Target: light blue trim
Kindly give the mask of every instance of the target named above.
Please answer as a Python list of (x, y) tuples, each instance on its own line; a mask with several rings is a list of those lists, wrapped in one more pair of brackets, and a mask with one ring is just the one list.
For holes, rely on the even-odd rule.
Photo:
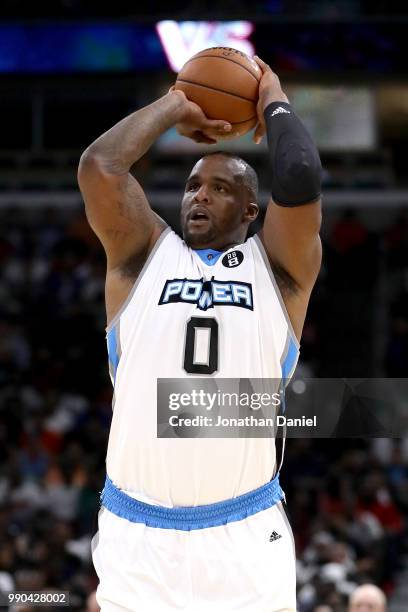
[(264, 263), (269, 275), (279, 301), (283, 314), (285, 318), (293, 340), (293, 341), (299, 350), (300, 344), (297, 338), (295, 333), (284, 301), (277, 283), (273, 272), (271, 266), (267, 253), (258, 233), (248, 240), (249, 243), (252, 239), (257, 246), (263, 259)]
[[(219, 258), (223, 253), (223, 251), (214, 250), (214, 249), (209, 248), (207, 249), (194, 249), (194, 250), (199, 256), (202, 261), (206, 264), (210, 266), (214, 266), (217, 262)], [(212, 259), (208, 259), (208, 254), (212, 254)]]
[(282, 379), (289, 379), (292, 374), (297, 362), (299, 354), (299, 350), (294, 341), (291, 335), (289, 338), (289, 344), (286, 355), (283, 361), (282, 366)]
[(134, 499), (115, 486), (107, 474), (104, 488), (101, 494), (101, 504), (111, 512), (120, 517), (136, 523), (142, 523), (149, 527), (187, 531), (208, 528), (242, 520), (261, 511), (271, 507), (283, 499), (284, 495), (279, 483), (279, 475), (272, 480), (259, 488), (235, 498), (207, 505), (169, 508), (150, 504)]
[(115, 383), (117, 369), (119, 362), (120, 357), (119, 354), (117, 336), (118, 328), (117, 324), (108, 331), (107, 336), (107, 346), (109, 363), (111, 367), (111, 371)]

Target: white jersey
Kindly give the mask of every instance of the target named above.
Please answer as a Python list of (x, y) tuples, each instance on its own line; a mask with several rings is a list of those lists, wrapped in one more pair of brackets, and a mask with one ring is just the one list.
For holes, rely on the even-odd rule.
[[(297, 363), (299, 347), (263, 247), (257, 236), (222, 253), (210, 250), (194, 251), (168, 227), (161, 235), (124, 304), (107, 329), (110, 374), (114, 385), (113, 412), (107, 455), (107, 473), (116, 486), (142, 501), (165, 506), (193, 506), (212, 503), (232, 498), (260, 487), (271, 479), (277, 470), (274, 438), (157, 438), (157, 379), (195, 377), (204, 375), (225, 378), (290, 378)], [(212, 346), (211, 340), (215, 327), (217, 331), (217, 350)]]

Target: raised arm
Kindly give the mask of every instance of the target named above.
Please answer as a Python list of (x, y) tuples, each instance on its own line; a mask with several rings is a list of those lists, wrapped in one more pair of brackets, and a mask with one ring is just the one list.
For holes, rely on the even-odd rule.
[(321, 222), (321, 165), (317, 150), (307, 131), (294, 112), (281, 88), (277, 75), (261, 59), (255, 58), (263, 72), (259, 92), (258, 112), (259, 122), (254, 136), (255, 142), (259, 143), (265, 131), (267, 132), (271, 174), (272, 196), (268, 204), (263, 228), (260, 232), (260, 238), (265, 248), (279, 285), (290, 318), (296, 335), (300, 339), (310, 295), (321, 265), (321, 243), (319, 233)]
[(143, 263), (165, 226), (164, 222), (152, 211), (141, 186), (129, 171), (132, 165), (139, 160), (161, 134), (177, 123), (185, 135), (201, 142), (216, 142), (216, 134), (224, 132), (226, 121), (209, 121), (198, 106), (188, 101), (182, 92), (171, 91), (160, 99), (126, 117), (92, 143), (81, 156), (78, 172), (78, 181), (84, 199), (87, 218), (92, 228), (99, 238), (106, 252), (108, 271), (120, 268), (130, 260), (138, 260)]

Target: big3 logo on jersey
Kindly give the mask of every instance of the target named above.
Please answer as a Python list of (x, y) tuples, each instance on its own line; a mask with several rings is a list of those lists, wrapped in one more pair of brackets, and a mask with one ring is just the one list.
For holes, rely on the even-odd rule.
[(216, 305), (235, 306), (253, 310), (253, 302), (252, 285), (248, 283), (232, 281), (216, 281), (213, 276), (211, 280), (197, 279), (175, 279), (166, 281), (158, 303), (160, 305), (172, 303), (195, 303), (200, 310), (205, 310), (212, 308)]

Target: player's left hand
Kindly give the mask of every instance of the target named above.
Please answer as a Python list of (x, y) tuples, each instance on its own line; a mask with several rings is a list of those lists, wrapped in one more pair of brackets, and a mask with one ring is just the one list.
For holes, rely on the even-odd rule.
[(265, 133), (264, 109), (272, 102), (290, 102), (282, 89), (279, 78), (265, 62), (255, 55), (253, 58), (262, 70), (262, 76), (259, 85), (259, 93), (257, 107), (258, 122), (254, 132), (253, 139), (256, 144), (260, 143)]

